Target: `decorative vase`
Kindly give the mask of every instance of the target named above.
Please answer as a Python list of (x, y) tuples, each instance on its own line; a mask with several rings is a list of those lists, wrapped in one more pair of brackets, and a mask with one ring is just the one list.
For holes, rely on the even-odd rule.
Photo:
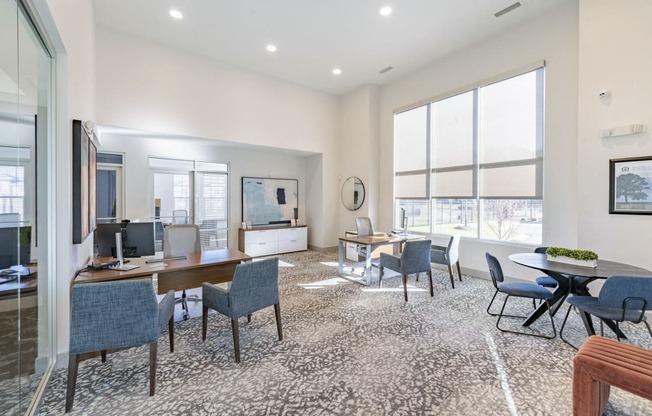
[(568, 264), (580, 266), (593, 268), (597, 267), (597, 260), (580, 260), (564, 256), (552, 256), (547, 253), (547, 260), (551, 262), (555, 262)]

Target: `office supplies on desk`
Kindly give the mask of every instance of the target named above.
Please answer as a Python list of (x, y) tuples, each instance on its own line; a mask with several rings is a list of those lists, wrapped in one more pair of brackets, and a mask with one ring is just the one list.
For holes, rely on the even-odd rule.
[(4, 271), (0, 272), (0, 284), (7, 283), (15, 280), (18, 278), (18, 274), (12, 271), (9, 272), (11, 273), (4, 273), (8, 271)]

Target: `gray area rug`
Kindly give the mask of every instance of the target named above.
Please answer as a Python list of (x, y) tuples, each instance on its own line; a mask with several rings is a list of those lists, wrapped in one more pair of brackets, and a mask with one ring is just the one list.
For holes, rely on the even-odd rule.
[[(98, 358), (81, 362), (72, 414), (107, 415), (568, 415), (572, 414), (572, 359), (576, 351), (557, 338), (552, 340), (502, 333), (495, 328), (495, 318), (484, 312), (493, 292), (492, 282), (467, 276), (451, 290), (448, 273), (434, 268), (435, 297), (429, 297), (427, 279), (423, 274), (417, 283), (412, 275), (408, 303), (404, 303), (400, 276), (384, 279), (382, 289), (365, 287), (337, 277), (337, 253), (306, 252), (281, 256), (280, 281), (284, 341), (277, 340), (273, 307), (254, 314), (251, 324), (242, 319), (240, 325), (242, 363), (234, 363), (230, 320), (218, 314), (210, 314), (207, 341), (201, 342), (201, 317), (175, 323), (175, 352), (170, 354), (167, 336), (160, 337), (156, 395), (148, 396), (148, 347), (137, 347), (111, 354), (103, 365)], [(652, 403), (613, 388), (607, 415), (652, 415)], [(66, 369), (56, 371), (40, 409), (40, 415), (64, 414)], [(643, 327), (625, 326), (632, 343), (650, 348), (652, 342)], [(569, 336), (579, 345), (586, 336), (579, 317), (572, 312), (568, 329)], [(531, 301), (519, 300), (510, 313), (527, 313), (532, 309)], [(542, 319), (531, 330), (549, 332), (549, 321)], [(555, 319), (560, 327), (565, 306)], [(521, 329), (518, 320), (512, 326)]]

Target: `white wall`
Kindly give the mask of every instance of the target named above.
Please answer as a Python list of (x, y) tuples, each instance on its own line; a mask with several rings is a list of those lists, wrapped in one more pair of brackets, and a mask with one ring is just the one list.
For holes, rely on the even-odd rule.
[(189, 139), (177, 139), (173, 140), (158, 138), (154, 134), (150, 137), (140, 137), (112, 134), (102, 134), (101, 139), (102, 144), (99, 150), (125, 153), (124, 167), (125, 183), (124, 193), (125, 197), (125, 217), (133, 220), (150, 221), (153, 214), (153, 182), (148, 166), (148, 157), (154, 157), (229, 163), (229, 216), (229, 233), (228, 242), (230, 248), (238, 248), (238, 229), (242, 221), (241, 212), (241, 176), (288, 178), (299, 180), (299, 218), (303, 220), (306, 216), (306, 163), (308, 156), (294, 155), (255, 147), (238, 148), (219, 146), (206, 140), (200, 142)]
[(311, 199), (311, 208), (306, 217), (314, 231), (309, 237), (309, 244), (323, 247), (335, 244), (338, 229), (320, 215), (315, 217), (315, 211), (334, 212), (333, 198), (337, 185), (337, 177), (331, 173), (337, 171), (336, 143), (339, 109), (338, 99), (330, 95), (266, 77), (238, 70), (219, 62), (187, 53), (144, 40), (100, 29), (97, 34), (97, 69), (98, 119), (99, 124), (157, 132), (298, 150), (322, 154), (321, 161), (315, 160), (327, 174), (311, 177), (311, 192), (322, 194), (321, 207), (315, 207), (315, 199)]
[[(338, 235), (342, 236), (346, 230), (355, 230), (355, 218), (366, 216), (370, 217), (374, 226), (380, 231), (384, 230), (378, 227), (378, 155), (379, 151), (378, 138), (378, 86), (366, 86), (341, 97), (339, 144), (338, 154), (339, 160), (338, 183), (339, 187), (338, 196), (339, 227)], [(361, 179), (365, 187), (365, 199), (363, 204), (357, 211), (350, 211), (346, 209), (341, 201), (341, 189), (346, 179), (354, 175)]]
[[(578, 201), (579, 247), (596, 251), (601, 258), (628, 263), (652, 270), (652, 258), (649, 254), (649, 237), (652, 233), (651, 217), (635, 215), (609, 215), (608, 169), (609, 159), (623, 158), (652, 155), (652, 144), (649, 131), (652, 127), (652, 48), (649, 43), (652, 38), (652, 2), (645, 0), (631, 0), (624, 2), (605, 0), (580, 0), (579, 103), (578, 127), (579, 137), (578, 178)], [(602, 129), (643, 122), (648, 128), (647, 133), (611, 138), (601, 138), (599, 133)], [(611, 99), (598, 99), (598, 92), (603, 89), (611, 90)]]
[[(545, 111), (544, 222), (543, 244), (573, 247), (577, 246), (577, 227), (576, 188), (577, 128), (576, 124), (577, 106), (578, 1), (568, 1), (557, 8), (520, 27), (468, 48), (414, 74), (380, 89), (380, 184), (380, 227), (385, 230), (392, 227), (393, 187), (384, 185), (393, 183), (393, 111), (441, 94), (446, 93), (530, 64), (540, 60), (546, 60)], [(486, 271), (485, 251), (490, 251), (500, 259), (507, 274), (513, 276), (536, 275), (508, 262), (507, 257), (510, 253), (533, 249), (527, 246), (463, 239), (460, 246), (462, 268)]]

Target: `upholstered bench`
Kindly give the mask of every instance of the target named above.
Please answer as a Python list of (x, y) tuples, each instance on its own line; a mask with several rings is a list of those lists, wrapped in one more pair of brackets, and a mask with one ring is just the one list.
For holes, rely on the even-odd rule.
[(582, 346), (574, 357), (573, 384), (573, 414), (577, 416), (602, 415), (608, 400), (611, 386), (619, 388), (648, 399), (652, 400), (652, 351), (651, 351), (598, 336), (591, 336)]

